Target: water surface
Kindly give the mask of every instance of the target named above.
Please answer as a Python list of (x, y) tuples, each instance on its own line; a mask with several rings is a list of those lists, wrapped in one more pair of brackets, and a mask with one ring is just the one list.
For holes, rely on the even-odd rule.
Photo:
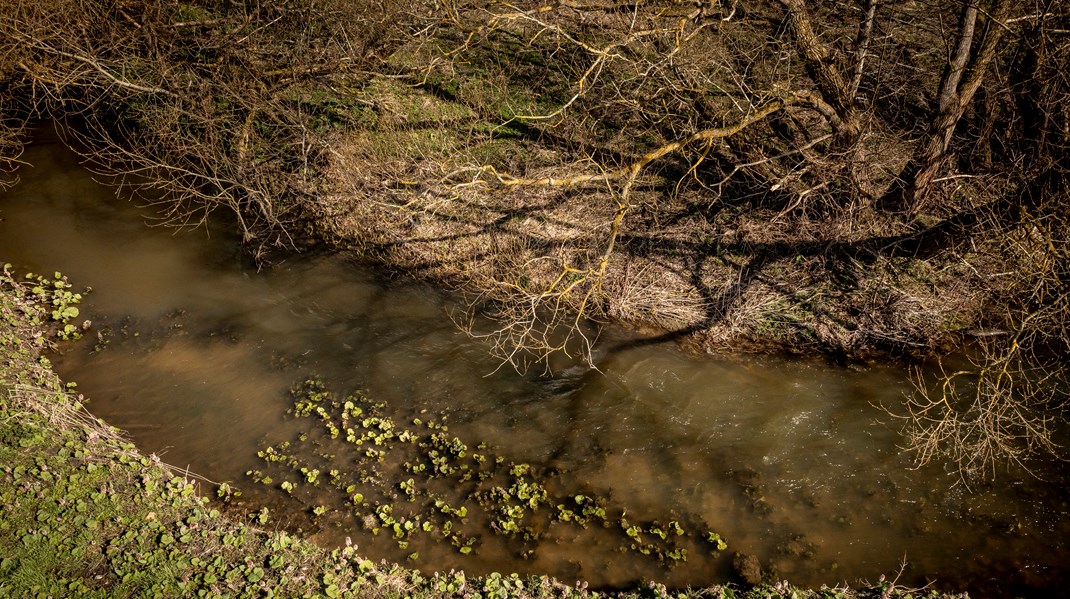
[[(910, 388), (905, 372), (894, 367), (834, 368), (818, 362), (766, 359), (725, 360), (687, 355), (671, 345), (629, 345), (627, 334), (611, 330), (602, 337), (595, 370), (564, 363), (552, 377), (520, 374), (499, 366), (482, 344), (459, 332), (448, 315), (461, 307), (426, 285), (385, 280), (338, 256), (296, 255), (262, 270), (248, 260), (238, 239), (219, 230), (178, 231), (165, 227), (99, 183), (58, 143), (38, 143), (25, 154), (20, 186), (0, 196), (0, 259), (23, 271), (65, 273), (77, 288), (92, 286), (81, 313), (93, 323), (84, 343), (66, 347), (55, 361), (61, 375), (78, 383), (93, 412), (128, 432), (142, 450), (213, 481), (228, 481), (242, 489), (249, 506), (270, 504), (282, 523), (300, 529), (325, 545), (351, 540), (372, 557), (402, 560), (419, 546), (417, 566), (430, 571), (461, 567), (477, 572), (493, 569), (588, 579), (597, 586), (619, 586), (654, 578), (679, 586), (724, 582), (731, 576), (730, 553), (752, 554), (778, 576), (809, 586), (892, 576), (905, 564), (900, 582), (921, 585), (934, 578), (943, 588), (968, 589), (975, 598), (996, 590), (1033, 596), (1066, 595), (1069, 529), (1065, 468), (1054, 464), (1042, 470), (1045, 482), (1017, 472), (1003, 473), (996, 483), (965, 490), (952, 470), (941, 463), (916, 471), (896, 446), (903, 441), (876, 405), (898, 405)], [(606, 496), (636, 520), (677, 519), (691, 532), (710, 527), (728, 540), (730, 551), (714, 558), (693, 543), (688, 562), (671, 567), (622, 551), (618, 530), (551, 532), (533, 549), (487, 536), (469, 556), (425, 540), (403, 550), (383, 535), (373, 536), (353, 518), (322, 527), (308, 517), (309, 506), (288, 498), (278, 487), (254, 484), (244, 473), (264, 466), (255, 453), (267, 443), (295, 437), (309, 422), (286, 417), (291, 386), (315, 374), (343, 393), (360, 388), (400, 419), (447, 416), (451, 434), (558, 476), (559, 484)]]

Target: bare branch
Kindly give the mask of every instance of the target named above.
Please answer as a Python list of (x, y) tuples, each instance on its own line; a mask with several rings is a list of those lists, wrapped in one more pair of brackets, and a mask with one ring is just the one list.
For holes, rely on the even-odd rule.
[(871, 44), (876, 12), (879, 0), (866, 0), (866, 5), (862, 22), (860, 23), (859, 32), (855, 42), (854, 74), (849, 89), (849, 93), (852, 98), (857, 96), (858, 90), (865, 73), (865, 63)]

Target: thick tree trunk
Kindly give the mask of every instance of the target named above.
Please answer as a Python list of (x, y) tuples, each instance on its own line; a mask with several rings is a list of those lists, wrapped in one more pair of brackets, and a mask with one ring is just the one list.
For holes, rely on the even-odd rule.
[[(848, 148), (856, 143), (861, 133), (861, 116), (857, 109), (851, 85), (843, 76), (830, 59), (830, 51), (818, 38), (813, 28), (809, 12), (803, 0), (779, 0), (787, 8), (787, 18), (796, 46), (804, 61), (809, 75), (816, 82), (825, 102), (834, 109), (838, 119), (830, 119), (836, 136), (836, 145), (841, 148)], [(872, 2), (875, 10), (876, 1)]]

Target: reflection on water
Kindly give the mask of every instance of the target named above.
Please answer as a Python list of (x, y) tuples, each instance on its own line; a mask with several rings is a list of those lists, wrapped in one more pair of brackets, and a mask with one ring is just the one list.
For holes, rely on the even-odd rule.
[[(293, 438), (297, 423), (285, 417), (290, 386), (314, 373), (344, 391), (361, 388), (399, 414), (448, 413), (451, 433), (472, 442), (485, 441), (500, 454), (557, 472), (571, 484), (608, 496), (638, 518), (677, 518), (688, 524), (705, 523), (726, 537), (732, 550), (756, 556), (777, 575), (805, 585), (874, 579), (907, 565), (900, 582), (925, 584), (924, 574), (983, 597), (978, 585), (994, 585), (1005, 592), (1041, 596), (1065, 593), (1070, 525), (1063, 467), (1046, 472), (1047, 483), (1008, 472), (997, 484), (968, 493), (940, 465), (915, 472), (896, 448), (899, 436), (878, 420), (887, 419), (874, 405), (895, 404), (908, 388), (903, 372), (892, 368), (840, 369), (803, 361), (697, 359), (663, 345), (614, 350), (614, 333), (604, 336), (597, 372), (574, 368), (549, 380), (497, 368), (484, 347), (457, 332), (449, 318), (450, 300), (424, 286), (384, 282), (338, 257), (294, 257), (261, 273), (244, 259), (238, 243), (226, 235), (146, 227), (144, 214), (115, 199), (56, 144), (42, 143), (28, 152), (20, 186), (0, 197), (0, 259), (37, 272), (63, 271), (76, 286), (93, 286), (82, 313), (95, 323), (89, 340), (56, 359), (58, 369), (89, 397), (92, 411), (129, 432), (143, 450), (216, 481), (234, 481), (252, 501), (292, 507), (292, 522), (327, 544), (349, 537), (374, 557), (405, 558), (389, 539), (373, 538), (356, 525), (317, 531), (278, 491), (253, 485), (243, 474), (259, 465), (255, 454), (260, 441)], [(729, 557), (695, 557), (672, 570), (622, 553), (602, 535), (593, 531), (549, 537), (527, 561), (514, 556), (508, 543), (489, 543), (472, 557), (425, 546), (420, 567), (539, 572), (613, 586), (656, 577), (677, 586), (719, 582), (730, 577)]]

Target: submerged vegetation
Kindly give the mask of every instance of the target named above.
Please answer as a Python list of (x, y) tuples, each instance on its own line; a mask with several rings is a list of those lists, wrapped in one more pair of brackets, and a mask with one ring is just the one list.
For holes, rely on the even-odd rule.
[[(565, 472), (542, 472), (528, 464), (510, 462), (503, 456), (493, 455), (483, 443), (472, 447), (449, 433), (448, 424), (427, 416), (413, 418), (410, 423), (399, 423), (384, 413), (385, 406), (356, 393), (340, 398), (318, 380), (310, 379), (294, 390), (293, 416), (317, 419), (318, 426), (292, 440), (266, 445), (258, 454), (266, 467), (246, 473), (256, 482), (277, 487), (308, 505), (314, 505), (310, 517), (321, 527), (359, 524), (374, 534), (390, 535), (404, 551), (415, 537), (423, 535), (452, 545), (461, 555), (479, 551), (482, 536), (498, 535), (512, 540), (512, 552), (531, 557), (539, 540), (547, 535), (567, 542), (569, 536), (561, 529), (605, 529), (606, 543), (617, 542), (620, 551), (651, 557), (669, 566), (687, 560), (688, 550), (714, 554), (727, 549), (725, 541), (707, 527), (688, 531), (673, 514), (661, 520), (638, 521), (609, 499), (585, 489), (568, 488)], [(418, 564), (418, 553), (409, 557)]]

